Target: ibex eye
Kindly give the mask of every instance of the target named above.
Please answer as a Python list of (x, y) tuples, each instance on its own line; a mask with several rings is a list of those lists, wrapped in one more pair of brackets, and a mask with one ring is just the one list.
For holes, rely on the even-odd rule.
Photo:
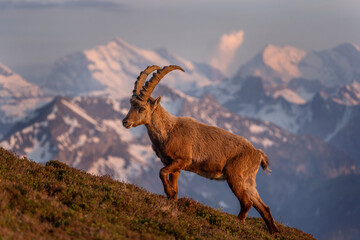
[(144, 107), (143, 107), (142, 106), (139, 110), (140, 113), (146, 110), (145, 109)]

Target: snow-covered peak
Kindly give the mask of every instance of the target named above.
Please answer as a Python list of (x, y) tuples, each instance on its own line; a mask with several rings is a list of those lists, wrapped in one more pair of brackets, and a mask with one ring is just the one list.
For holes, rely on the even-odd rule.
[(261, 77), (264, 81), (264, 84), (272, 87), (289, 83), (291, 79), (301, 77), (301, 71), (299, 67), (300, 62), (304, 59), (307, 54), (306, 51), (289, 46), (280, 47), (273, 45), (268, 45), (254, 58), (242, 66), (240, 68), (238, 72), (234, 78), (253, 76)]
[[(353, 81), (360, 81), (360, 49), (357, 45), (350, 43), (344, 43), (333, 48), (320, 51), (306, 51), (290, 46), (280, 47), (272, 45), (268, 45), (254, 58), (239, 68), (239, 70), (235, 78), (250, 76), (257, 76), (263, 79), (265, 85), (272, 89), (276, 89), (287, 87), (295, 79), (318, 82), (325, 87), (331, 88), (343, 85), (349, 84)], [(303, 89), (299, 89), (298, 95), (304, 95)]]
[(110, 42), (105, 45), (99, 46), (84, 52), (89, 53), (100, 50), (115, 53), (112, 56), (114, 60), (124, 60), (125, 57), (130, 57), (131, 60), (134, 57), (141, 57), (150, 62), (159, 63), (156, 65), (164, 65), (168, 63), (162, 59), (162, 57), (158, 55), (155, 51), (138, 48), (130, 44), (118, 37), (114, 40)]
[(184, 68), (186, 73), (176, 71), (172, 72), (166, 76), (162, 83), (174, 88), (188, 93), (197, 88), (214, 84), (214, 80), (207, 75), (208, 71), (204, 71), (191, 62), (163, 49), (159, 50), (147, 50), (136, 47), (119, 38), (117, 38), (106, 44), (81, 52), (64, 57), (56, 62), (55, 66), (47, 81), (46, 86), (48, 89), (52, 89), (61, 94), (76, 95), (107, 95), (118, 99), (130, 96), (136, 79), (140, 72), (150, 65), (154, 65), (163, 66), (176, 64)]
[(264, 63), (269, 67), (280, 74), (283, 81), (288, 82), (292, 78), (302, 76), (298, 68), (298, 65), (302, 59), (306, 56), (306, 51), (298, 49), (294, 47), (288, 46), (283, 47), (279, 47), (272, 45), (268, 45), (264, 50), (262, 54)]

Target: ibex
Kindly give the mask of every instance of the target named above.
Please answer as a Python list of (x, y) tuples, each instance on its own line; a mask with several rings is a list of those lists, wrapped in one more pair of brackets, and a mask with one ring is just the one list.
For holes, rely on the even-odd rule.
[[(150, 96), (158, 83), (166, 74), (173, 70), (183, 70), (180, 66), (172, 65), (163, 68), (152, 66), (147, 67), (137, 78), (130, 102), (131, 106), (129, 112), (123, 120), (123, 126), (127, 128), (135, 127), (144, 124), (147, 129), (153, 149), (164, 165), (160, 172), (160, 178), (163, 184), (165, 192), (169, 199), (177, 199), (178, 190), (177, 181), (181, 170), (190, 171), (210, 179), (221, 180), (226, 180), (231, 189), (240, 202), (241, 208), (238, 218), (244, 222), (248, 212), (252, 206), (260, 213), (266, 224), (271, 234), (279, 231), (270, 212), (270, 208), (263, 203), (256, 189), (255, 180), (260, 164), (265, 172), (269, 171), (268, 166), (268, 158), (262, 150), (258, 150), (246, 139), (217, 127), (207, 125), (199, 122), (189, 117), (177, 117), (170, 114), (160, 105), (161, 96), (155, 99)], [(147, 75), (157, 70), (149, 81), (144, 85)]]

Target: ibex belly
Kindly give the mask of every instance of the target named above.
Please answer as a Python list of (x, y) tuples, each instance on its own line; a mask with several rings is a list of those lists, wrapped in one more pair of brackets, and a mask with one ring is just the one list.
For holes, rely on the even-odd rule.
[(223, 170), (220, 165), (214, 166), (209, 166), (206, 164), (191, 164), (191, 165), (185, 168), (184, 170), (193, 172), (203, 177), (213, 180), (226, 180), (226, 176), (224, 175)]

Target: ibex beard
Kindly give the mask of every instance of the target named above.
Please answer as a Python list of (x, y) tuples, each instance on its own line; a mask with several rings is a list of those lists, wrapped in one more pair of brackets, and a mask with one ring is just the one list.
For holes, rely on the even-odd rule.
[[(270, 212), (270, 208), (262, 201), (256, 189), (255, 179), (260, 165), (265, 172), (270, 172), (268, 158), (262, 150), (258, 150), (246, 139), (217, 127), (206, 125), (188, 117), (177, 117), (170, 114), (160, 105), (161, 97), (155, 99), (151, 97), (151, 93), (162, 78), (172, 70), (179, 70), (184, 71), (180, 66), (172, 65), (162, 68), (155, 66), (149, 66), (140, 74), (135, 82), (132, 98), (130, 100), (131, 107), (127, 115), (123, 120), (124, 127), (128, 128), (145, 125), (152, 144), (153, 149), (164, 165), (159, 174), (166, 193), (169, 199), (177, 199), (178, 191), (177, 182), (181, 170), (191, 171), (209, 179), (226, 180), (229, 186), (240, 202), (241, 210), (238, 216), (239, 220), (244, 222), (249, 211), (252, 206), (261, 214), (271, 234), (279, 231)], [(156, 69), (157, 71), (144, 85), (147, 76)]]

